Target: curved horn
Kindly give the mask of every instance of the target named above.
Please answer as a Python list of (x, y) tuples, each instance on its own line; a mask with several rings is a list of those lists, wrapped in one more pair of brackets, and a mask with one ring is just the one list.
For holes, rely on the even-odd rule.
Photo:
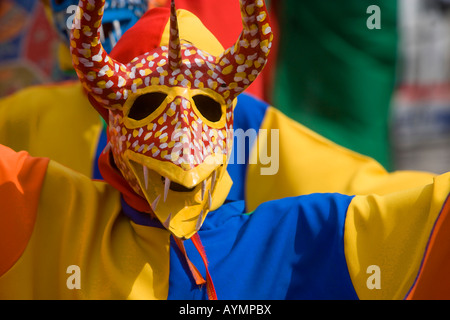
[(172, 0), (171, 3), (170, 26), (170, 35), (168, 53), (169, 59), (169, 63), (170, 67), (174, 70), (180, 68), (181, 64), (182, 64), (181, 47), (179, 36), (179, 32), (175, 2), (176, 1)]
[(122, 105), (127, 95), (126, 83), (128, 78), (129, 71), (125, 65), (112, 59), (103, 48), (100, 39), (99, 33), (103, 15), (105, 0), (80, 0), (72, 26), (70, 48), (72, 56), (73, 65), (78, 76), (82, 84), (90, 96), (94, 98), (96, 102), (104, 107), (109, 107), (114, 108)]
[(240, 4), (243, 28), (239, 38), (235, 44), (218, 57), (218, 63), (222, 71), (223, 78), (231, 91), (231, 97), (233, 98), (246, 89), (256, 78), (266, 64), (269, 52), (272, 45), (273, 35), (269, 21), (269, 16), (265, 4), (263, 0), (240, 0)]

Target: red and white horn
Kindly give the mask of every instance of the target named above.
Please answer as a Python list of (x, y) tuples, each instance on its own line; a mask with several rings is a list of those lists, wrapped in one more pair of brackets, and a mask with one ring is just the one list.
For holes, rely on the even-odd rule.
[(114, 108), (121, 107), (126, 99), (128, 94), (128, 86), (130, 72), (125, 65), (111, 58), (104, 49), (100, 41), (99, 30), (101, 26), (105, 1), (103, 0), (80, 0), (73, 23), (71, 34), (70, 48), (72, 57), (73, 66), (83, 86), (94, 101), (98, 112), (98, 106), (109, 108)]
[(243, 29), (237, 42), (220, 56), (217, 61), (222, 71), (223, 77), (233, 93), (234, 97), (243, 91), (254, 81), (265, 65), (272, 45), (273, 35), (269, 21), (269, 15), (263, 0), (240, 0), (241, 13), (243, 25)]

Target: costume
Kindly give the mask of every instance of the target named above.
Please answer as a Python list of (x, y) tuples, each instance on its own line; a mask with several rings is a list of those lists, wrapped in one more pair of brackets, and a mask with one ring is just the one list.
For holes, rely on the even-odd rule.
[[(287, 299), (310, 298), (402, 298), (409, 294), (428, 294), (425, 285), (448, 285), (437, 276), (444, 275), (448, 254), (438, 254), (440, 261), (436, 264), (435, 253), (445, 249), (445, 236), (450, 185), (449, 174), (438, 176), (428, 184), (382, 196), (358, 196), (338, 194), (313, 194), (265, 202), (249, 213), (243, 201), (226, 201), (231, 182), (226, 167), (231, 152), (230, 129), (233, 125), (233, 98), (246, 87), (262, 68), (270, 47), (271, 34), (263, 1), (242, 1), (241, 6), (244, 30), (235, 46), (213, 56), (180, 39), (177, 18), (190, 13), (172, 8), (167, 28), (168, 44), (141, 55), (126, 65), (103, 50), (96, 36), (104, 3), (83, 1), (76, 18), (81, 19), (82, 31), (73, 33), (72, 53), (76, 70), (95, 107), (108, 121), (108, 144), (100, 158), (100, 169), (105, 181), (94, 181), (51, 160), (29, 157), (25, 152), (17, 153), (1, 145), (0, 171), (2, 196), (8, 199), (7, 213), (0, 214), (0, 244), (9, 243), (0, 249), (4, 258), (0, 267), (0, 293), (5, 298), (158, 298), (260, 298)], [(366, 287), (365, 269), (377, 263), (382, 271), (383, 291), (373, 291)], [(82, 271), (81, 289), (68, 289), (66, 267), (77, 265)], [(148, 13), (167, 16), (168, 11), (153, 11)], [(426, 280), (431, 269), (436, 278)]]
[(103, 149), (105, 143), (101, 140), (103, 128), (101, 117), (89, 105), (85, 95), (82, 91), (81, 84), (71, 81), (67, 82), (26, 88), (12, 95), (0, 100), (0, 143), (10, 147), (17, 151), (26, 150), (32, 155), (38, 157), (48, 157), (90, 177), (99, 179), (101, 176), (98, 171), (98, 167), (93, 161), (97, 156), (99, 148)]
[[(449, 200), (442, 206), (449, 189), (449, 174), (437, 178), (434, 184), (382, 197), (364, 196), (353, 197), (336, 194), (314, 194), (267, 202), (252, 212), (244, 211), (243, 201), (229, 202), (209, 214), (198, 234), (208, 261), (208, 268), (217, 298), (280, 299), (349, 299), (360, 298), (403, 299), (411, 290), (420, 298), (448, 298), (446, 275), (448, 254), (445, 250), (449, 207)], [(187, 259), (170, 233), (157, 221), (127, 206), (116, 189), (104, 182), (94, 181), (55, 162), (16, 153), (2, 147), (2, 196), (9, 198), (1, 216), (2, 260), (0, 283), (1, 299), (125, 299), (208, 298), (206, 268), (193, 240), (183, 241)], [(368, 277), (367, 268), (373, 264), (381, 266), (382, 290), (370, 290), (366, 285)], [(69, 289), (66, 283), (69, 276), (66, 271), (70, 265), (80, 266), (81, 274), (81, 289)], [(200, 272), (200, 276), (189, 269), (193, 265)], [(4, 172), (11, 173), (11, 178), (5, 180)], [(26, 208), (14, 207), (24, 203)], [(27, 194), (27, 199), (16, 198)]]
[[(422, 172), (400, 172), (388, 173), (374, 160), (338, 146), (281, 113), (278, 109), (244, 92), (238, 96), (235, 109), (234, 126), (241, 134), (234, 137), (233, 150), (228, 168), (233, 184), (227, 198), (231, 200), (246, 200), (247, 210), (252, 210), (265, 201), (315, 192), (338, 192), (348, 194), (385, 193), (431, 182), (434, 175)], [(47, 157), (95, 179), (102, 179), (98, 166), (98, 158), (106, 145), (106, 130), (100, 117), (91, 106), (79, 82), (68, 82), (27, 88), (0, 101), (0, 142), (16, 151), (27, 150), (32, 156)], [(169, 38), (161, 34), (167, 30), (168, 13), (164, 18), (156, 19), (157, 15), (152, 15), (133, 28), (128, 34), (130, 41), (126, 44), (120, 44), (113, 53), (115, 58), (124, 63), (133, 58), (123, 54), (132, 47), (139, 51), (136, 55), (166, 44)], [(199, 26), (199, 21), (184, 13), (179, 18), (185, 38), (190, 39), (195, 34), (207, 34), (208, 40), (201, 44), (205, 51), (220, 50), (223, 42), (230, 42), (228, 34), (220, 35), (221, 45), (210, 35), (209, 31)], [(269, 151), (277, 147), (278, 157), (263, 159), (256, 154), (261, 148)], [(272, 129), (278, 129), (278, 144), (270, 140)], [(271, 174), (263, 174), (262, 168), (273, 168)], [(148, 39), (147, 46), (138, 41), (139, 37)], [(149, 32), (150, 26), (156, 26), (154, 32)], [(64, 100), (64, 109), (60, 106)], [(185, 6), (189, 3), (180, 2)]]

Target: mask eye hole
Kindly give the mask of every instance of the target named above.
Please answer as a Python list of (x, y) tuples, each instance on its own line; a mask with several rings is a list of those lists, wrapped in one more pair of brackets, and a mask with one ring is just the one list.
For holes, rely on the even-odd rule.
[(151, 93), (143, 94), (136, 99), (131, 107), (129, 112), (128, 117), (135, 120), (140, 120), (145, 118), (155, 111), (159, 107), (166, 97), (167, 95), (163, 93), (159, 92), (153, 92)]
[(204, 95), (197, 95), (192, 98), (199, 112), (208, 120), (212, 122), (216, 122), (220, 120), (222, 116), (222, 107), (220, 103), (209, 97)]

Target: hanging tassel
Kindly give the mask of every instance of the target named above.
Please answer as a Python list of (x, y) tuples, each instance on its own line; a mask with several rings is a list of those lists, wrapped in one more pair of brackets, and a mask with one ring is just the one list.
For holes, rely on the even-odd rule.
[(200, 240), (198, 233), (191, 238), (191, 239), (195, 247), (199, 253), (205, 266), (206, 274), (206, 281), (203, 277), (199, 271), (189, 259), (186, 252), (183, 241), (175, 237), (174, 238), (177, 245), (180, 250), (184, 256), (193, 277), (197, 285), (200, 286), (206, 284), (207, 294), (209, 300), (217, 300), (217, 296), (215, 288), (210, 274), (208, 268), (208, 264), (205, 251), (203, 246)]
[(189, 259), (186, 252), (183, 241), (176, 237), (173, 237), (178, 247), (184, 256), (192, 275), (197, 285), (200, 286), (204, 285), (206, 282), (202, 275), (201, 274), (195, 266)]
[(202, 259), (205, 266), (207, 280), (206, 278), (207, 292), (209, 300), (217, 300), (217, 296), (215, 288), (211, 277), (208, 268), (208, 263), (206, 255), (206, 253), (202, 244), (199, 236), (197, 232), (191, 239), (198, 252), (200, 253)]

